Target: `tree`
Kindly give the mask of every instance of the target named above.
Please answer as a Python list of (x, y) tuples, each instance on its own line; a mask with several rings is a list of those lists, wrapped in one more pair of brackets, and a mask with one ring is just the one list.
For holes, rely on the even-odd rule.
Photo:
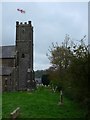
[(43, 85), (47, 85), (48, 86), (50, 82), (49, 77), (49, 75), (48, 74), (44, 74), (43, 76), (42, 74), (42, 81)]
[(52, 66), (49, 70), (50, 77), (53, 84), (59, 86), (57, 87), (62, 87), (63, 85), (63, 81), (64, 77), (62, 77), (66, 74), (65, 73), (70, 65), (71, 64), (71, 60), (73, 56), (73, 53), (70, 49), (69, 43), (70, 45), (69, 41), (70, 39), (68, 35), (66, 35), (65, 39), (62, 45), (63, 46), (59, 46), (57, 42), (54, 46), (54, 43), (52, 43), (52, 48), (51, 46), (49, 50), (50, 54), (47, 54), (48, 58), (49, 58), (50, 62), (52, 65)]
[[(51, 55), (48, 55), (48, 57), (50, 61), (50, 62), (53, 66), (55, 69), (65, 69), (69, 66), (71, 57), (72, 57), (72, 50), (71, 52), (69, 48), (66, 48), (62, 46), (55, 46), (50, 50), (49, 50)], [(53, 44), (53, 43), (52, 42), (52, 44)]]
[[(73, 49), (73, 56), (74, 56), (72, 60), (72, 62), (70, 66), (69, 73), (72, 78), (71, 82), (72, 88), (71, 90), (74, 94), (74, 98), (82, 103), (87, 103), (88, 97), (87, 95), (88, 91), (87, 93), (88, 89), (88, 54), (89, 56), (88, 51), (88, 46), (84, 44), (83, 44), (82, 46), (82, 42), (81, 40), (81, 44), (77, 46), (75, 46), (77, 47)], [(84, 40), (83, 42), (84, 43)]]
[(56, 81), (54, 82), (62, 86), (64, 90), (64, 92), (72, 98), (80, 102), (80, 103), (84, 103), (86, 104), (88, 100), (87, 94), (88, 78), (88, 56), (89, 52), (88, 51), (88, 46), (84, 44), (86, 43), (84, 41), (86, 36), (82, 37), (84, 38), (80, 40), (80, 44), (78, 44), (78, 45), (73, 42), (72, 46), (71, 44), (70, 46), (70, 39), (68, 35), (66, 35), (65, 39), (62, 45), (63, 46), (59, 46), (57, 42), (55, 46), (52, 42), (52, 48), (51, 46), (49, 50), (50, 54), (48, 56), (49, 59), (53, 69), (49, 69), (49, 73), (51, 77), (51, 81)]

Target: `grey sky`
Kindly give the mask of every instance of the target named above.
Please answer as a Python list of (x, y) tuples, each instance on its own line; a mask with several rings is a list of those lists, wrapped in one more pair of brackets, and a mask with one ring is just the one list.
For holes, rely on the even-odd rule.
[[(34, 70), (41, 69), (45, 69), (49, 67), (50, 65), (49, 61), (46, 55), (46, 54), (48, 51), (48, 49), (52, 42), (58, 42), (60, 45), (63, 41), (65, 36), (65, 34), (69, 34), (70, 36), (73, 40), (77, 39), (80, 40), (84, 35), (88, 35), (88, 3), (83, 2), (64, 2), (44, 3), (38, 2), (33, 3), (29, 2), (18, 2), (9, 3), (11, 2), (5, 3), (2, 3), (2, 22), (2, 44), (5, 45), (10, 45), (15, 44), (15, 26), (16, 20), (25, 22), (31, 20), (34, 28)], [(24, 9), (26, 12), (26, 14), (22, 14), (16, 10), (18, 9), (16, 8)]]

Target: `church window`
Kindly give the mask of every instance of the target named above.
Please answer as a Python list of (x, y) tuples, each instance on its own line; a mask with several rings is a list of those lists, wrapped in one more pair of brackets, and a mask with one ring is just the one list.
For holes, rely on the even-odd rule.
[(25, 54), (21, 54), (23, 55), (20, 57), (25, 58)]

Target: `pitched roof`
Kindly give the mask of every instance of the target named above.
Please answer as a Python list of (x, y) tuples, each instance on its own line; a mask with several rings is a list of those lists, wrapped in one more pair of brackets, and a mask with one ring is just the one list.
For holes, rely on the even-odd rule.
[(12, 73), (13, 69), (13, 67), (2, 66), (1, 68), (0, 66), (0, 76), (6, 75), (10, 75)]
[(0, 46), (0, 58), (14, 58), (15, 52), (15, 46), (14, 45), (12, 46)]

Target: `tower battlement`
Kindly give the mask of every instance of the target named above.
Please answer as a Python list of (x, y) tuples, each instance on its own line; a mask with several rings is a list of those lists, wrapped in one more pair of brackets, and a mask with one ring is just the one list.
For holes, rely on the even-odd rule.
[(31, 21), (26, 22), (22, 22), (16, 21), (16, 25), (31, 25)]

